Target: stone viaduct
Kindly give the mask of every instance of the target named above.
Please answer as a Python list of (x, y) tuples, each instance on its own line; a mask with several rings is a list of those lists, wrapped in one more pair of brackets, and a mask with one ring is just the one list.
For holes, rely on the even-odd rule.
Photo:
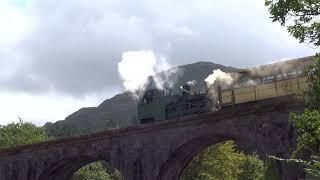
[[(240, 150), (249, 153), (256, 152), (263, 157), (267, 154), (283, 157), (288, 157), (288, 153), (295, 148), (295, 130), (289, 125), (288, 120), (290, 112), (301, 112), (305, 106), (292, 96), (280, 97), (242, 104), (232, 107), (226, 107), (217, 112), (189, 116), (155, 124), (148, 124), (113, 130), (87, 135), (62, 139), (8, 149), (0, 151), (0, 180), (68, 180), (75, 171), (89, 163), (100, 160), (105, 160), (113, 167), (119, 170), (126, 180), (177, 180), (181, 172), (192, 158), (198, 153), (210, 145), (228, 140), (234, 140)], [(297, 179), (301, 172), (280, 164), (282, 179)]]

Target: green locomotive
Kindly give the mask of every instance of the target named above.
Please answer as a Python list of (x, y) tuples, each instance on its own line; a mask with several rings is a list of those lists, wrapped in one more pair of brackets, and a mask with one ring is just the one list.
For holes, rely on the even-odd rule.
[(140, 99), (138, 105), (138, 118), (141, 124), (154, 122), (156, 121), (167, 120), (182, 116), (186, 116), (186, 115), (202, 113), (211, 111), (215, 107), (213, 103), (214, 101), (210, 98), (208, 98), (208, 92), (203, 93), (197, 92), (199, 93), (192, 93), (190, 90), (190, 85), (186, 84), (181, 87), (181, 94), (174, 94), (171, 90), (151, 89), (146, 91)]

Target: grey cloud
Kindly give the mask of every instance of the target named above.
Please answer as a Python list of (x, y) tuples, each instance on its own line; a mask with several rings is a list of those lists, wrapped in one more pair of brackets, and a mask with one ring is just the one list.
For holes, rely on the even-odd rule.
[(229, 8), (227, 3), (211, 1), (171, 1), (167, 0), (159, 1), (139, 0), (141, 1), (121, 0), (114, 1), (108, 0), (104, 1), (70, 0), (66, 1), (46, 0), (33, 0), (29, 8), (29, 14), (35, 17), (36, 28), (17, 46), (26, 59), (28, 65), (2, 84), (0, 80), (0, 88), (4, 88), (36, 93), (49, 91), (51, 89), (64, 93), (79, 96), (122, 86), (117, 70), (117, 64), (120, 60), (122, 52), (132, 50), (151, 49), (168, 58), (169, 63), (177, 65), (189, 63), (201, 60), (213, 61), (222, 64), (237, 66), (260, 64), (276, 58), (309, 55), (313, 51), (295, 44), (290, 47), (283, 39), (283, 35), (273, 32), (271, 27), (271, 20), (267, 18), (266, 13), (261, 13), (261, 9), (254, 9), (253, 5), (260, 4), (254, 0), (246, 0), (244, 4), (237, 8), (232, 7), (230, 12), (224, 11), (222, 7)]
[(35, 93), (39, 94), (46, 92), (50, 90), (49, 87), (50, 87), (47, 81), (44, 81), (44, 79), (40, 79), (30, 74), (20, 71), (21, 72), (17, 72), (8, 80), (4, 80), (0, 83), (3, 85), (2, 89), (8, 91), (21, 91), (23, 88), (23, 91), (31, 93)]

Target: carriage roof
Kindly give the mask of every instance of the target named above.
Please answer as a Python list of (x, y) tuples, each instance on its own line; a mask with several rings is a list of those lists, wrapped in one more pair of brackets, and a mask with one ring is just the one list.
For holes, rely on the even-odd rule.
[(313, 62), (313, 56), (309, 56), (307, 57), (299, 58), (295, 59), (277, 62), (269, 64), (252, 67), (244, 69), (240, 69), (234, 73), (242, 76), (259, 77), (263, 76), (274, 75), (282, 73), (288, 73), (293, 71), (298, 70), (302, 71), (303, 70), (309, 65)]

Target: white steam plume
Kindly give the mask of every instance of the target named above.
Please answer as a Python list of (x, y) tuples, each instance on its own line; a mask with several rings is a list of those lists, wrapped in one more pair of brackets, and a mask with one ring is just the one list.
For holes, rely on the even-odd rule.
[(190, 81), (186, 82), (187, 85), (193, 86), (197, 84), (197, 81), (195, 80)]
[[(141, 51), (133, 51), (123, 52), (121, 61), (118, 64), (118, 70), (123, 82), (124, 87), (128, 90), (137, 95), (145, 90), (147, 83), (147, 79), (149, 76), (153, 76), (153, 80), (157, 88), (162, 89), (164, 85), (171, 87), (174, 83), (172, 79), (170, 78), (172, 73), (177, 73), (178, 69), (176, 68), (170, 69), (172, 66), (167, 62), (165, 58), (157, 58), (153, 52), (149, 50), (143, 50)], [(155, 74), (160, 73), (160, 76)]]
[(156, 63), (156, 58), (152, 51), (129, 51), (128, 52), (124, 52), (122, 55), (122, 59), (118, 64), (118, 70), (123, 81), (123, 84), (126, 89), (130, 91), (134, 91), (138, 89), (143, 83), (145, 83), (147, 77), (151, 75), (154, 75), (154, 68), (153, 68)]
[(232, 84), (233, 80), (233, 79), (230, 74), (224, 72), (219, 69), (215, 70), (213, 70), (213, 73), (208, 76), (205, 80), (207, 82), (208, 86), (209, 86), (215, 83), (216, 80), (218, 80), (223, 84), (228, 85)]

